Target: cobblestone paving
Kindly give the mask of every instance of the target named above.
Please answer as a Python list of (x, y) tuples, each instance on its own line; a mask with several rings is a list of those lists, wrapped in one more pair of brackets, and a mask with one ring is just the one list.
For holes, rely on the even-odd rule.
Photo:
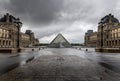
[[(44, 52), (38, 52), (41, 54), (45, 53), (46, 50), (46, 53), (51, 53), (50, 55), (48, 54), (42, 55), (38, 58), (32, 61), (25, 65), (19, 67), (1, 76), (0, 77), (0, 81), (120, 81), (120, 75), (109, 70), (101, 66), (94, 62), (90, 61), (84, 56), (84, 52), (82, 52), (78, 50), (73, 49), (69, 49), (65, 48), (67, 49), (49, 49), (41, 50)], [(81, 54), (83, 56), (78, 56), (77, 54)]]

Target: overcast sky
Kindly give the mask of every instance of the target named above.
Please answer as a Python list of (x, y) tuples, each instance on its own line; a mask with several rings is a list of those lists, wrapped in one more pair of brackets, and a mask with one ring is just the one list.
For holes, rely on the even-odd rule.
[(84, 35), (87, 30), (91, 29), (95, 31), (97, 31), (97, 25), (101, 18), (110, 13), (114, 14), (119, 20), (120, 18), (120, 0), (0, 0), (0, 17), (2, 17), (5, 13), (9, 13), (15, 16), (16, 17), (20, 17), (20, 18), (23, 23), (22, 31), (24, 32), (26, 29), (30, 29), (34, 32), (35, 32), (36, 37), (39, 38), (40, 42), (42, 42), (46, 43), (51, 42), (56, 35), (60, 33), (62, 33), (66, 39), (70, 42), (79, 43), (83, 43), (84, 41)]

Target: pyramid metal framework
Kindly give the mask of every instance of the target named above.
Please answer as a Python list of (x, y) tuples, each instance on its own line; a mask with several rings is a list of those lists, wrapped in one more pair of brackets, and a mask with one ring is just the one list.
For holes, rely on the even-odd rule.
[(70, 43), (68, 42), (62, 34), (58, 34), (50, 44), (49, 47), (58, 48), (65, 47), (69, 48), (67, 47), (71, 47)]

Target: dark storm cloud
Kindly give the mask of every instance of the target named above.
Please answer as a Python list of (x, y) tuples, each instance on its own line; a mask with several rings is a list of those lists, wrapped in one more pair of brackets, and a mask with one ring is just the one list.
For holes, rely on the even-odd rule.
[(44, 24), (45, 25), (52, 22), (53, 21), (58, 22), (63, 24), (66, 23), (70, 23), (75, 21), (79, 21), (83, 22), (96, 24), (101, 16), (114, 12), (115, 9), (118, 2), (118, 0), (115, 0), (113, 3), (113, 0), (90, 0), (92, 1), (84, 0), (10, 0), (8, 5), (7, 6), (5, 5), (8, 10), (13, 14), (20, 16), (23, 21), (29, 23), (36, 25)]
[(10, 0), (10, 2), (7, 6), (7, 8), (11, 13), (19, 15), (25, 20), (33, 22), (33, 24), (36, 23), (48, 23), (54, 20), (55, 18), (56, 20), (57, 15), (56, 15), (60, 10), (62, 6), (63, 2), (63, 0)]

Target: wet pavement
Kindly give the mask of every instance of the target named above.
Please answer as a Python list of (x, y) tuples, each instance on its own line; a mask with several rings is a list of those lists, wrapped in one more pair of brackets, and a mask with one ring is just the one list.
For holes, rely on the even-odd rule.
[[(97, 53), (91, 50), (89, 51), (73, 49), (74, 48), (48, 48), (43, 50), (31, 52), (28, 53), (28, 52), (22, 56), (17, 56), (17, 59), (16, 57), (12, 57), (13, 60), (9, 61), (9, 60), (5, 63), (11, 63), (15, 64), (11, 61), (16, 61), (22, 59), (23, 59), (23, 57), (29, 57), (26, 55), (30, 55), (30, 57), (35, 56), (34, 60), (31, 61), (26, 64), (22, 63), (24, 64), (0, 76), (0, 81), (120, 81), (120, 69), (119, 71), (120, 63), (120, 55), (119, 53), (113, 54), (115, 53)], [(1, 66), (3, 65), (4, 67), (4, 64), (1, 64)], [(18, 60), (18, 57), (20, 58)], [(12, 64), (10, 65), (14, 66)], [(1, 63), (3, 63), (2, 61)]]
[(24, 52), (20, 53), (8, 54), (10, 53), (5, 54), (1, 53), (0, 56), (0, 75), (1, 75), (15, 68), (25, 64), (30, 61), (38, 57), (39, 57), (38, 51), (39, 49), (38, 48), (34, 48), (36, 50), (32, 51), (33, 48), (28, 48), (30, 49), (28, 49)]

